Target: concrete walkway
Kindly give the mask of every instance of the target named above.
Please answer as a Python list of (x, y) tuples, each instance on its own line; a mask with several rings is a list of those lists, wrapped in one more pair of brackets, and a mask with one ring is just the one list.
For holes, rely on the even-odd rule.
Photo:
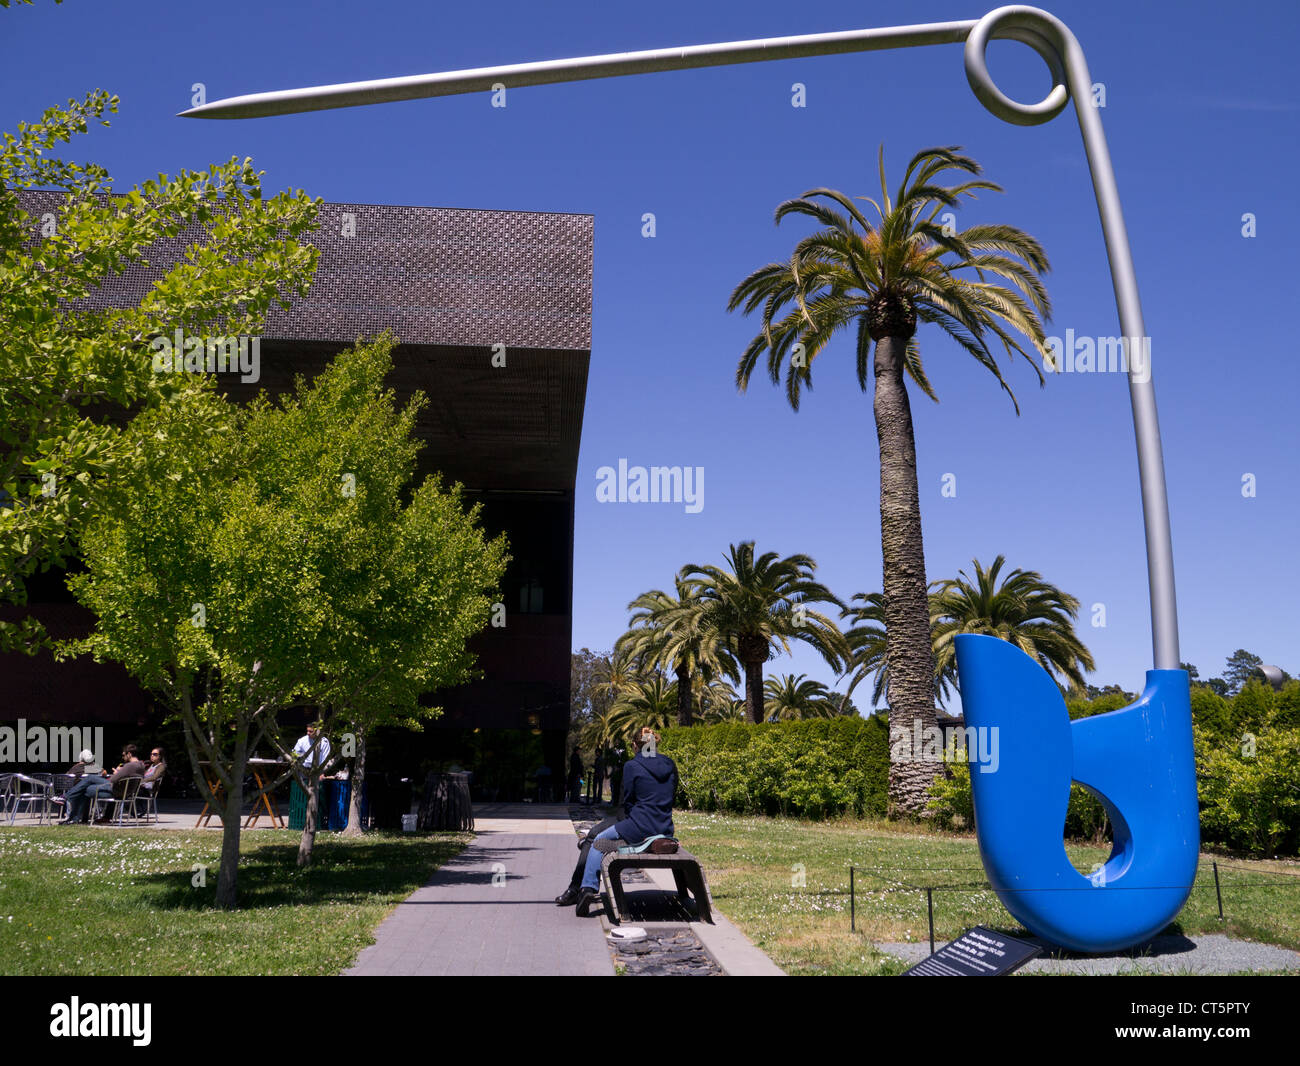
[(356, 963), (345, 975), (377, 976), (452, 975), (614, 976), (613, 964), (600, 920), (575, 918), (574, 908), (557, 908), (552, 900), (566, 887), (578, 855), (574, 830), (565, 805), (497, 804), (475, 806), (476, 841), (436, 872), (428, 884), (403, 901), (376, 931), (376, 943), (361, 952)]

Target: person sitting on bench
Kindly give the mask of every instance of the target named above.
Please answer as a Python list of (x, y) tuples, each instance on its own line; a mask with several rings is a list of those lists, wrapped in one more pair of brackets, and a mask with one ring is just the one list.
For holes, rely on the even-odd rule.
[(672, 808), (677, 786), (677, 769), (672, 759), (658, 751), (659, 737), (651, 728), (644, 726), (634, 744), (637, 753), (626, 764), (623, 774), (623, 819), (608, 818), (592, 828), (580, 843), (580, 855), (569, 886), (554, 902), (559, 906), (575, 905), (578, 917), (586, 917), (590, 903), (598, 894), (599, 872), (604, 855), (594, 844), (597, 840), (620, 839), (634, 846), (652, 836), (673, 836)]

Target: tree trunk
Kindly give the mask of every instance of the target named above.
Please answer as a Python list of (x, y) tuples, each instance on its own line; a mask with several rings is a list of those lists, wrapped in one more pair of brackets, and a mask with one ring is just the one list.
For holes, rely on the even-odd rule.
[(691, 674), (688, 662), (684, 661), (679, 662), (676, 669), (677, 687), (677, 700), (678, 704), (677, 715), (679, 725), (688, 726), (693, 723)]
[(222, 846), (215, 902), (218, 907), (232, 910), (237, 904), (237, 873), (239, 858), (243, 795), (243, 784), (247, 766), (248, 724), (242, 717), (236, 728), (235, 744), (231, 768), (232, 787), (227, 789), (222, 817)]
[(918, 722), (921, 730), (935, 727), (934, 664), (922, 532), (912, 416), (903, 374), (906, 337), (883, 337), (877, 340), (874, 357), (874, 411), (880, 452), (881, 528), (887, 651), (889, 678), (887, 698), (891, 739), (890, 806), (893, 811), (922, 816), (941, 763), (923, 761), (913, 742)]
[(297, 866), (302, 867), (310, 865), (317, 825), (319, 778), (318, 773), (309, 773), (304, 828), (300, 840), (297, 858)]
[(348, 823), (341, 835), (345, 837), (357, 837), (362, 835), (361, 816), (362, 792), (365, 779), (365, 760), (366, 756), (365, 735), (358, 729), (356, 735), (356, 752), (351, 780), (351, 788)]
[(751, 722), (760, 723), (764, 720), (763, 659), (744, 662), (746, 696), (747, 708)]

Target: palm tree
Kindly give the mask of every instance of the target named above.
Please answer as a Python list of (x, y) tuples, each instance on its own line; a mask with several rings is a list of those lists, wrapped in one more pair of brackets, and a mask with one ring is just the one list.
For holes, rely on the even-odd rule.
[(959, 634), (987, 634), (1008, 641), (1039, 662), (1048, 673), (1067, 682), (1061, 689), (1086, 687), (1083, 672), (1096, 669), (1091, 654), (1075, 633), (1074, 624), (1080, 601), (1043, 580), (1038, 572), (1015, 569), (998, 585), (998, 576), (1006, 560), (1001, 554), (987, 571), (974, 559), (975, 577), (973, 583), (962, 570), (958, 578), (942, 582), (935, 603), (934, 650), (939, 674), (956, 680), (954, 637)]
[(839, 712), (839, 704), (833, 693), (821, 682), (807, 679), (805, 674), (796, 675), (788, 674), (780, 678), (769, 678), (765, 684), (765, 712), (767, 721), (792, 720), (835, 717)]
[(741, 698), (727, 680), (719, 678), (701, 687), (699, 719), (705, 723), (714, 723), (728, 721), (748, 721), (747, 705), (745, 699)]
[(675, 682), (670, 682), (661, 674), (656, 673), (647, 679), (635, 682), (628, 686), (610, 711), (608, 727), (621, 746), (627, 747), (642, 727), (648, 726), (660, 732), (674, 724), (677, 708), (677, 690)]
[(677, 720), (679, 725), (691, 725), (694, 715), (694, 680), (697, 675), (704, 686), (720, 676), (738, 680), (739, 668), (734, 655), (718, 638), (701, 627), (701, 613), (695, 586), (680, 575), (676, 579), (676, 597), (658, 589), (646, 592), (630, 603), (627, 608), (633, 612), (628, 631), (616, 642), (616, 652), (644, 669), (662, 668), (675, 673), (678, 699)]
[(729, 569), (693, 564), (683, 568), (682, 575), (696, 584), (700, 610), (699, 626), (705, 631), (718, 634), (744, 667), (747, 709), (752, 722), (763, 721), (763, 665), (778, 642), (787, 653), (790, 639), (802, 640), (817, 650), (837, 672), (849, 651), (835, 622), (809, 605), (828, 602), (843, 609), (843, 605), (829, 590), (812, 578), (817, 565), (809, 556), (798, 554), (781, 559), (774, 551), (755, 558), (753, 541), (729, 546)]
[[(878, 592), (856, 594), (842, 616), (853, 620), (845, 635), (851, 654), (847, 676), (851, 680), (844, 698), (849, 697), (857, 686), (869, 677), (874, 676), (871, 699), (873, 707), (878, 705), (888, 688), (889, 677), (886, 614), (883, 594)], [(932, 633), (937, 620), (937, 589), (942, 582), (932, 582), (928, 596)], [(936, 670), (935, 683), (936, 697), (947, 699), (951, 677), (943, 675)]]
[[(761, 308), (762, 328), (740, 358), (736, 373), (737, 386), (745, 390), (760, 356), (766, 351), (768, 376), (777, 384), (784, 366), (788, 401), (797, 410), (802, 386), (811, 387), (812, 362), (842, 327), (856, 327), (856, 380), (866, 392), (870, 368), (874, 374), (873, 406), (880, 458), (883, 579), (889, 648), (891, 728), (911, 730), (916, 719), (924, 726), (934, 725), (933, 679), (934, 675), (912, 418), (905, 376), (936, 401), (914, 337), (918, 322), (934, 324), (991, 372), (1016, 404), (1015, 398), (996, 363), (991, 346), (1001, 344), (1010, 359), (1023, 356), (1043, 383), (1042, 372), (1014, 335), (1027, 336), (1043, 357), (1048, 351), (1041, 319), (1050, 317), (1050, 302), (1040, 277), (1050, 266), (1036, 239), (1007, 224), (978, 224), (959, 232), (938, 216), (978, 190), (1002, 190), (986, 180), (969, 180), (949, 187), (937, 183), (944, 171), (980, 174), (979, 164), (950, 147), (925, 149), (913, 157), (893, 198), (889, 195), (881, 146), (880, 159), (881, 202), (863, 196), (880, 218), (872, 224), (852, 199), (838, 191), (819, 187), (777, 207), (776, 222), (791, 214), (807, 215), (823, 227), (799, 241), (788, 263), (774, 262), (752, 273), (734, 289), (727, 308), (751, 313)], [(922, 813), (936, 769), (933, 763), (911, 759), (890, 765), (890, 796), (895, 809)]]
[(594, 712), (589, 721), (582, 727), (579, 743), (582, 748), (599, 752), (607, 752), (618, 747), (621, 742), (621, 727), (620, 712), (616, 710), (618, 704), (614, 703)]
[(593, 692), (598, 697), (610, 703), (617, 702), (623, 692), (639, 679), (639, 670), (633, 661), (616, 647), (609, 658), (608, 672), (604, 679), (594, 686)]

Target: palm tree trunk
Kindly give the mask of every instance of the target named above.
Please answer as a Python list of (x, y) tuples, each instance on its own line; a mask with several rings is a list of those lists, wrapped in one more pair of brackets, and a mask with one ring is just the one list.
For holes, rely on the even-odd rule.
[(764, 719), (763, 660), (744, 661), (746, 701), (748, 713), (751, 721), (755, 723), (761, 723)]
[(918, 731), (935, 727), (934, 665), (921, 522), (913, 425), (910, 404), (903, 377), (906, 337), (883, 337), (877, 341), (874, 356), (874, 412), (880, 453), (881, 531), (889, 686), (887, 695), (891, 739), (890, 808), (899, 813), (922, 815), (940, 763), (922, 761), (912, 741)]
[(693, 723), (692, 702), (692, 680), (688, 662), (684, 659), (678, 663), (676, 668), (677, 690), (677, 716), (679, 725), (688, 726)]

